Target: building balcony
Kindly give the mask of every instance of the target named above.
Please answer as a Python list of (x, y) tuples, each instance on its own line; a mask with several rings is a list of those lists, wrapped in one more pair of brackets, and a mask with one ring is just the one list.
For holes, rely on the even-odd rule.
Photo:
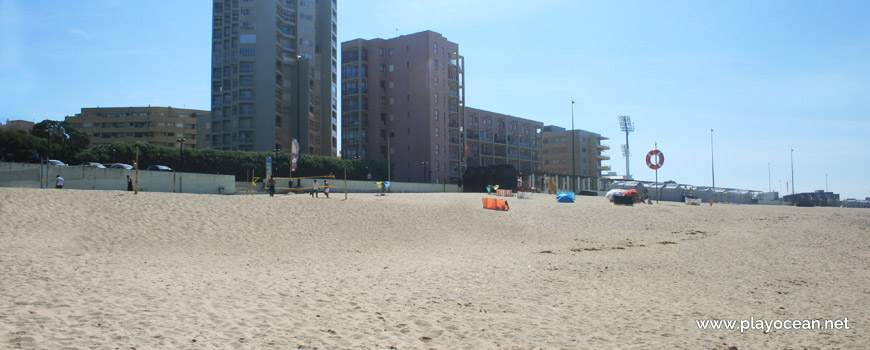
[(599, 160), (610, 160), (611, 158), (607, 155), (600, 155), (596, 158)]
[(596, 168), (600, 171), (609, 171), (611, 170), (610, 166), (606, 165), (600, 165)]
[(599, 150), (608, 150), (611, 148), (607, 145), (601, 144), (598, 144), (597, 147)]

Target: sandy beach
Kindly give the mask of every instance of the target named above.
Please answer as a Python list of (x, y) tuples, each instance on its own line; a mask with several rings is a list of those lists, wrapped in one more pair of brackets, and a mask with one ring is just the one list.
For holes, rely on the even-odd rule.
[[(392, 194), (382, 197), (371, 194), (332, 194), (332, 199), (313, 199), (307, 195), (241, 196), (0, 188), (0, 348), (49, 349), (379, 349), (577, 349), (742, 349), (865, 348), (870, 342), (870, 210), (737, 205), (691, 206), (675, 203), (627, 207), (611, 205), (604, 197), (578, 197), (574, 204), (560, 204), (552, 195), (536, 194), (529, 200), (509, 199), (510, 212), (481, 209), (481, 194)], [(698, 320), (750, 320), (847, 320), (849, 329), (781, 329), (777, 330), (699, 329)]]

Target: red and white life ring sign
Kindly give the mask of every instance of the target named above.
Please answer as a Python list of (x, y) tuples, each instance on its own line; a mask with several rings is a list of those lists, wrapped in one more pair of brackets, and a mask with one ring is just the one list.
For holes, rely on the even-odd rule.
[[(654, 170), (658, 169), (663, 165), (664, 159), (663, 153), (656, 149), (654, 149), (647, 154), (646, 159), (646, 163), (649, 168)], [(654, 156), (655, 158), (655, 162), (652, 161)]]

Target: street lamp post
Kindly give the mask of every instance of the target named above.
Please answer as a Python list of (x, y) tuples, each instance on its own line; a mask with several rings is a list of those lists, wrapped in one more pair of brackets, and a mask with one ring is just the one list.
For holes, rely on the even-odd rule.
[(390, 140), (392, 137), (392, 131), (388, 131), (387, 136), (387, 164), (388, 182), (392, 181), (391, 180), (391, 151)]
[[(178, 172), (182, 172), (183, 170), (183, 145), (186, 140), (185, 138), (180, 138), (176, 141), (180, 143), (180, 160)], [(183, 192), (182, 187), (182, 182), (183, 176), (180, 175), (179, 180), (179, 193)]]
[(791, 189), (792, 195), (794, 195), (795, 189), (794, 177), (793, 160), (793, 153), (794, 151), (792, 147), (791, 149)]
[(571, 102), (571, 128), (572, 150), (572, 164), (571, 162), (572, 170), (572, 191), (576, 194), (576, 181), (577, 183), (576, 175), (575, 152), (576, 154), (575, 137), (576, 131), (574, 128), (574, 106), (575, 102), (573, 99)]
[(771, 180), (770, 163), (771, 162), (768, 162), (768, 166), (769, 180), (769, 192), (772, 192)]
[(278, 174), (277, 173), (278, 152), (282, 149), (277, 147), (274, 150), (275, 156), (272, 163), (273, 167), (273, 170), (272, 177), (274, 177)]
[(423, 171), (423, 183), (425, 183), (427, 182), (426, 177), (426, 166), (430, 163), (426, 161), (425, 161), (421, 162), (421, 163)]
[(715, 174), (714, 163), (713, 142), (713, 131), (714, 131), (711, 127), (711, 168), (712, 184), (712, 188), (715, 189)]

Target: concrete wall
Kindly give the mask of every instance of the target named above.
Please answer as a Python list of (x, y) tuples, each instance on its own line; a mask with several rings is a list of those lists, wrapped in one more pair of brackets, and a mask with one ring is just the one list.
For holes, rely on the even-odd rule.
[[(72, 166), (51, 166), (47, 168), (38, 164), (0, 162), (0, 187), (29, 187), (38, 188), (43, 186), (41, 178), (45, 178), (47, 188), (54, 188), (56, 176), (60, 175), (65, 181), (64, 188), (71, 189), (110, 190), (126, 190), (126, 176), (129, 175), (136, 182), (136, 170), (106, 169)], [(138, 175), (139, 191), (164, 192), (176, 192), (210, 194), (220, 194), (223, 187), (223, 193), (230, 194), (235, 192), (235, 177), (231, 175), (225, 175), (147, 171), (139, 170)]]
[[(460, 192), (458, 185), (452, 184), (439, 184), (396, 182), (391, 182), (390, 193), (418, 193), (447, 192), (456, 193)], [(347, 180), (347, 191), (350, 193), (376, 193), (380, 192), (375, 181)], [(345, 191), (345, 181), (341, 179), (325, 179), (329, 182), (331, 194), (343, 194)], [(287, 193), (292, 191), (287, 188), (297, 188), (295, 179), (292, 186), (288, 185), (289, 180), (285, 178), (276, 178), (277, 188), (276, 193)], [(314, 179), (301, 179), (300, 184), (302, 190), (296, 190), (295, 192), (302, 192), (306, 193), (310, 192)], [(237, 182), (237, 190), (236, 194), (244, 194), (250, 191), (250, 183)], [(259, 193), (265, 190), (263, 182), (258, 182), (255, 187), (255, 192)], [(318, 179), (318, 186), (324, 186), (324, 179)], [(324, 191), (321, 187), (320, 192)]]

